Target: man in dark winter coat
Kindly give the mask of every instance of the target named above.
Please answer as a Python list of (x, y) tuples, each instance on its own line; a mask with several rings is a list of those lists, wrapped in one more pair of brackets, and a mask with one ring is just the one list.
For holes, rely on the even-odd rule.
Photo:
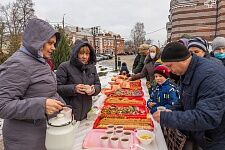
[(132, 68), (132, 71), (135, 69), (138, 64), (139, 61), (141, 57), (141, 53), (140, 55), (139, 51), (135, 57)]
[(85, 119), (92, 106), (92, 96), (98, 95), (101, 90), (101, 86), (100, 82), (95, 65), (96, 61), (96, 57), (95, 52), (93, 48), (87, 41), (77, 40), (71, 54), (70, 60), (62, 63), (58, 68), (57, 72), (56, 73), (57, 77), (58, 89), (59, 94), (62, 96), (67, 103), (68, 104), (72, 106), (74, 111), (75, 119), (80, 121), (81, 120)]
[(202, 58), (195, 55), (191, 55), (186, 47), (181, 44), (177, 42), (173, 42), (166, 45), (162, 53), (161, 57), (163, 64), (170, 68), (172, 72), (176, 74), (181, 76), (181, 99), (176, 106), (174, 111), (158, 111), (153, 114), (153, 118), (157, 121), (162, 125), (170, 128), (174, 128), (186, 131), (188, 133), (188, 137), (193, 141), (194, 145), (205, 150), (225, 150), (225, 82), (225, 71), (224, 66), (216, 63), (207, 59)]
[[(140, 60), (139, 58), (138, 62), (136, 66), (132, 68), (132, 72), (135, 74), (140, 73), (142, 70), (144, 66), (144, 63), (145, 59), (149, 52), (150, 45), (146, 44), (142, 44), (141, 46), (140, 44), (139, 50), (140, 56)], [(136, 59), (135, 60), (136, 62)]]

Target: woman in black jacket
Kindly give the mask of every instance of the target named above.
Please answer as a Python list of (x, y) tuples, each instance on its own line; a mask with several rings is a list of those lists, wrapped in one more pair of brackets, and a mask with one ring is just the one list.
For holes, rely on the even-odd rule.
[(95, 65), (96, 61), (96, 57), (94, 49), (92, 47), (87, 41), (77, 40), (74, 47), (69, 61), (61, 63), (56, 73), (57, 77), (58, 90), (59, 94), (63, 97), (66, 102), (73, 107), (75, 119), (80, 121), (86, 118), (87, 114), (90, 110), (92, 106), (92, 96), (98, 95), (101, 90), (101, 86), (100, 82)]

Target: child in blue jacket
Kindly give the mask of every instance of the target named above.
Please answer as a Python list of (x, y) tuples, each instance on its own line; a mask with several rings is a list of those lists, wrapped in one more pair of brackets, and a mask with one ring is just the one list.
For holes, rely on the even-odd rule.
[(179, 100), (179, 93), (178, 88), (169, 78), (170, 74), (170, 70), (166, 67), (162, 65), (158, 65), (160, 66), (155, 67), (154, 72), (154, 77), (157, 84), (157, 85), (152, 88), (152, 92), (150, 94), (150, 98), (147, 102), (147, 106), (150, 110), (151, 113), (154, 113), (156, 110), (157, 112), (157, 107), (162, 106), (166, 107), (166, 109), (170, 109), (173, 104), (177, 101)]

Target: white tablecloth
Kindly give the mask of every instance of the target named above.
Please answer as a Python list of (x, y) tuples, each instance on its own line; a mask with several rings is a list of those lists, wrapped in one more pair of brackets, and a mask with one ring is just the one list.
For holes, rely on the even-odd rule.
[[(96, 120), (97, 115), (93, 115), (89, 117), (88, 118), (88, 119), (81, 121), (79, 126), (76, 130), (76, 134), (74, 146), (73, 150), (82, 150), (82, 145), (86, 135), (92, 129), (95, 118)], [(155, 139), (151, 144), (144, 146), (145, 145), (140, 145), (146, 148), (148, 150), (167, 150), (167, 148), (163, 134), (161, 128), (159, 124), (153, 120), (155, 127), (154, 131), (156, 136), (155, 135)], [(144, 79), (142, 79), (142, 85), (144, 93), (144, 97), (147, 101), (149, 97), (148, 92), (148, 91), (145, 85), (146, 80)], [(101, 106), (103, 101), (106, 97), (107, 96), (101, 95), (98, 99), (93, 105), (98, 107)]]

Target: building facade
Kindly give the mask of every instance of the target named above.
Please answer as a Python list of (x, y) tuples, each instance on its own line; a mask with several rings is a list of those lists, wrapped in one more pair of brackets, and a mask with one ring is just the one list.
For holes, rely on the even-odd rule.
[(209, 41), (211, 41), (217, 36), (224, 36), (225, 38), (225, 0), (171, 0), (170, 5), (170, 10), (169, 21), (167, 24), (167, 36), (168, 42), (171, 41), (175, 41), (182, 37), (182, 36), (186, 35), (194, 37), (199, 36)]
[(93, 34), (93, 29), (91, 28), (86, 28), (88, 29), (77, 27), (66, 26), (65, 29), (65, 31), (69, 36), (71, 38), (73, 43), (78, 39), (84, 39), (88, 40), (91, 45), (96, 49), (96, 53), (107, 54), (115, 54), (115, 50), (118, 53), (124, 53), (125, 46), (125, 42), (123, 38), (118, 34), (117, 34), (110, 32), (105, 32), (107, 31), (102, 32), (99, 27)]

